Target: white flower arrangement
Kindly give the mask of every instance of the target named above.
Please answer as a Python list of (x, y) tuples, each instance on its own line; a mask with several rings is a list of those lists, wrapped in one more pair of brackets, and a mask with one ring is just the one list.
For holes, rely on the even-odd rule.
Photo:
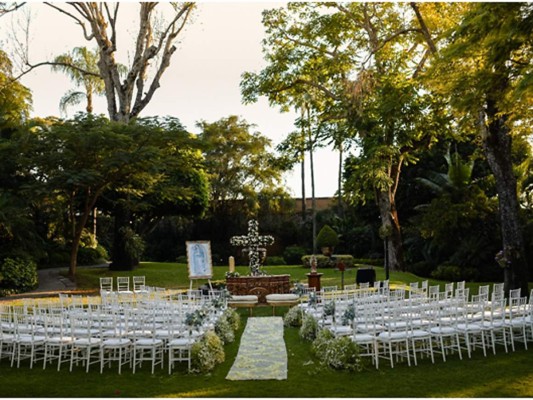
[(269, 235), (260, 236), (258, 230), (259, 225), (257, 220), (253, 219), (248, 222), (248, 236), (235, 236), (230, 239), (230, 244), (234, 246), (240, 246), (247, 247), (247, 250), (249, 258), (249, 264), (252, 276), (257, 276), (262, 275), (261, 271), (262, 259), (266, 254), (266, 250), (259, 247), (274, 244), (274, 237)]

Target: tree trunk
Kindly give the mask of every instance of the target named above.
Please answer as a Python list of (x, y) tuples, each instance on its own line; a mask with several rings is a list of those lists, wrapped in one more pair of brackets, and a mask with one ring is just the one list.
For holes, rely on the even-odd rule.
[(302, 200), (302, 224), (305, 223), (306, 218), (307, 214), (306, 195), (305, 184), (305, 151), (306, 150), (302, 151), (301, 172), (301, 178)]
[(486, 126), (484, 113), (480, 113), (480, 129), (484, 148), (488, 163), (495, 178), (499, 204), (503, 250), (505, 258), (511, 262), (510, 267), (504, 268), (504, 290), (506, 294), (511, 289), (520, 288), (522, 296), (527, 295), (528, 289), (527, 271), (528, 267), (525, 252), (522, 229), (520, 222), (519, 204), (517, 196), (517, 189), (516, 178), (513, 172), (512, 154), (511, 152), (512, 140), (505, 116), (501, 116), (494, 100), (488, 99), (487, 104), (486, 115), (488, 122)]
[(402, 238), (400, 226), (394, 199), (390, 191), (379, 191), (377, 195), (381, 221), (383, 226), (390, 226), (390, 231), (388, 235), (387, 248), (386, 250), (389, 263), (389, 267), (391, 271), (404, 271), (404, 268)]
[(134, 259), (126, 250), (126, 239), (121, 228), (129, 226), (131, 218), (131, 212), (124, 204), (118, 204), (115, 209), (114, 234), (112, 254), (112, 262), (110, 266), (110, 270), (132, 270), (138, 264), (138, 260)]

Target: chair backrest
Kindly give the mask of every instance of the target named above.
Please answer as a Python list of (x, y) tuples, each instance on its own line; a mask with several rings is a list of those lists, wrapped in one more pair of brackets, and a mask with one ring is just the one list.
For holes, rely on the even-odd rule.
[(117, 277), (117, 291), (121, 292), (122, 291), (129, 291), (129, 287), (130, 283), (129, 277)]
[(359, 288), (362, 289), (366, 289), (370, 287), (370, 283), (368, 282), (362, 282), (359, 284)]
[(483, 286), (479, 286), (478, 293), (480, 295), (487, 295), (488, 297), (490, 285), (484, 285)]
[(417, 282), (413, 282), (409, 283), (409, 285), (410, 291), (414, 291), (418, 290), (418, 287), (419, 283)]
[(464, 290), (465, 288), (465, 281), (461, 281), (456, 283), (456, 289), (460, 289)]
[(504, 291), (504, 283), (494, 283), (493, 286), (493, 293), (499, 292), (497, 293), (500, 293), (500, 291), (503, 295)]
[(509, 298), (519, 298), (521, 293), (521, 289), (520, 288), (518, 289), (513, 289), (509, 291)]
[(337, 286), (336, 285), (334, 286), (324, 286), (320, 289), (324, 292), (329, 292), (338, 290)]
[(448, 283), (446, 283), (445, 286), (444, 290), (445, 294), (446, 297), (449, 298), (453, 297), (454, 289), (454, 283), (452, 282)]
[(101, 277), (100, 280), (100, 291), (110, 292), (113, 291), (113, 278), (111, 277)]
[(138, 291), (145, 290), (145, 276), (133, 276), (133, 289), (134, 291)]

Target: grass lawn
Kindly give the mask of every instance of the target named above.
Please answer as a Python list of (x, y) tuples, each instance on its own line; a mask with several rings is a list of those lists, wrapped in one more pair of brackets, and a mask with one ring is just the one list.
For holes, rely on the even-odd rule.
[[(299, 339), (297, 328), (285, 328), (285, 339), (289, 361), (287, 381), (227, 381), (225, 378), (236, 356), (239, 342), (247, 316), (246, 310), (240, 310), (242, 323), (235, 342), (226, 346), (226, 361), (208, 375), (188, 375), (184, 364), (171, 376), (164, 370), (157, 370), (152, 376), (147, 365), (139, 372), (134, 375), (128, 369), (119, 376), (115, 367), (100, 374), (96, 364), (87, 375), (80, 365), (71, 374), (65, 364), (62, 371), (58, 372), (53, 368), (42, 370), (39, 365), (30, 370), (26, 363), (19, 369), (10, 367), (5, 359), (0, 364), (0, 396), (5, 397), (290, 397), (516, 397), (533, 397), (533, 372), (532, 353), (518, 344), (516, 352), (507, 354), (500, 348), (496, 356), (490, 354), (485, 358), (480, 350), (475, 351), (471, 359), (460, 360), (457, 356), (450, 357), (446, 363), (438, 356), (434, 365), (427, 359), (420, 361), (417, 367), (400, 364), (391, 369), (386, 363), (377, 371), (371, 365), (362, 372), (351, 373), (321, 368), (310, 352), (310, 344)], [(254, 310), (254, 316), (271, 316), (271, 307), (259, 307)], [(279, 308), (277, 316), (287, 309)]]
[[(170, 263), (143, 262), (133, 271), (111, 271), (107, 268), (78, 267), (76, 275), (78, 289), (91, 290), (89, 289), (99, 290), (99, 277), (110, 276), (127, 276), (142, 275), (146, 276), (146, 285), (174, 289), (185, 289), (189, 288), (190, 283), (186, 264)], [(299, 266), (268, 266), (263, 268), (271, 275), (284, 274), (290, 274), (293, 281), (307, 282), (307, 275), (310, 269)], [(327, 286), (336, 285), (341, 288), (342, 273), (334, 269), (319, 269), (318, 273), (323, 273), (321, 280), (321, 286)], [(390, 284), (401, 284), (427, 280), (407, 272), (390, 272)], [(228, 270), (228, 266), (216, 266), (212, 268), (214, 273), (212, 281), (225, 281), (225, 274)], [(344, 272), (344, 284), (354, 284), (357, 268)], [(469, 282), (465, 286), (470, 288), (470, 294), (476, 294), (479, 286), (485, 284)], [(376, 280), (385, 280), (384, 268), (374, 267), (376, 271)], [(249, 275), (249, 268), (245, 266), (237, 266), (236, 271), (243, 275)], [(429, 279), (429, 285), (439, 284), (443, 291), (445, 282)], [(195, 288), (207, 282), (207, 280), (198, 280), (193, 282), (193, 287)], [(65, 269), (65, 277), (68, 269)]]
[[(311, 354), (310, 343), (300, 340), (297, 328), (286, 328), (284, 335), (289, 359), (288, 377), (287, 381), (227, 381), (225, 378), (236, 357), (240, 340), (248, 314), (247, 309), (240, 309), (242, 323), (235, 342), (225, 346), (226, 361), (208, 375), (194, 375), (188, 374), (184, 363), (170, 376), (165, 368), (151, 375), (148, 364), (134, 376), (128, 368), (119, 376), (115, 367), (100, 374), (98, 365), (94, 365), (88, 375), (80, 365), (71, 374), (66, 363), (58, 373), (54, 368), (43, 369), (39, 364), (30, 369), (26, 362), (19, 369), (11, 368), (6, 358), (0, 361), (0, 397), (7, 397), (290, 397), (533, 397), (533, 352), (524, 350), (523, 345), (517, 344), (517, 351), (506, 354), (502, 348), (498, 348), (496, 357), (490, 353), (485, 358), (480, 350), (475, 351), (471, 359), (451, 355), (445, 363), (437, 354), (435, 365), (426, 359), (420, 360), (418, 367), (399, 364), (393, 370), (385, 361), (378, 371), (370, 365), (363, 372), (351, 373), (322, 368)], [(145, 275), (148, 285), (177, 289), (190, 287), (186, 265), (173, 263), (147, 263), (130, 272), (111, 272), (106, 268), (79, 268), (77, 274), (78, 288), (97, 290), (100, 276), (120, 276)], [(308, 270), (298, 266), (275, 266), (266, 268), (267, 272), (273, 274), (290, 274), (293, 281), (306, 282)], [(320, 270), (323, 274), (322, 285), (341, 285), (341, 273), (334, 270)], [(425, 280), (408, 273), (392, 272), (391, 283), (398, 284)], [(254, 308), (254, 316), (272, 316), (272, 309), (266, 306)], [(223, 280), (228, 267), (214, 267), (214, 280)], [(356, 269), (344, 273), (345, 284), (354, 283)], [(467, 283), (472, 295), (477, 293), (477, 287), (483, 283)], [(384, 270), (376, 267), (377, 279), (384, 279)], [(248, 274), (248, 267), (237, 267), (237, 272)], [(276, 308), (276, 315), (282, 315), (288, 308)], [(430, 281), (430, 285), (440, 284), (443, 289), (444, 282)], [(194, 288), (206, 282), (201, 280), (194, 283)]]

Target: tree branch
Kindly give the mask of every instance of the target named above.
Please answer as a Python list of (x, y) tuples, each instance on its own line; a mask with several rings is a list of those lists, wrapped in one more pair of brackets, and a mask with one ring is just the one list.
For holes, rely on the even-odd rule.
[(13, 12), (20, 8), (26, 4), (26, 2), (21, 2), (23, 3), (15, 3), (10, 7), (12, 8), (8, 8), (5, 3), (0, 3), (0, 17), (1, 17), (11, 12)]
[[(55, 4), (49, 2), (45, 2), (43, 3), (54, 9), (66, 15), (75, 21), (76, 21), (76, 23), (82, 27), (83, 32), (85, 39), (89, 41), (93, 39), (95, 35), (91, 34), (89, 35), (86, 28), (84, 22), (83, 24), (82, 20), (77, 17), (69, 12), (61, 8), (56, 6)], [(76, 7), (75, 3), (70, 5)], [(78, 11), (81, 13), (79, 10)]]

